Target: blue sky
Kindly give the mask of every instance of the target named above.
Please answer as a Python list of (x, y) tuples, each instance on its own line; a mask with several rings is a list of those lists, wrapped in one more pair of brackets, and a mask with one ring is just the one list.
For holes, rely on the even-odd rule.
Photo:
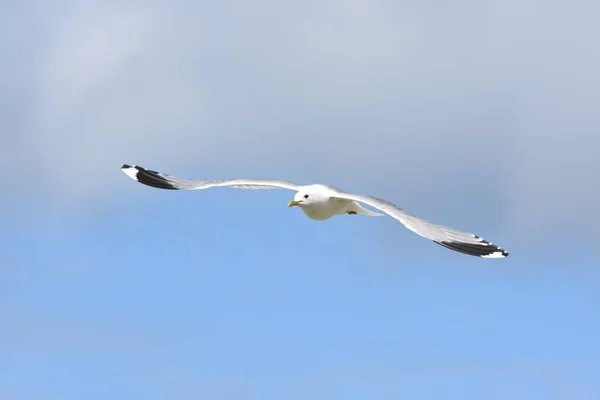
[[(258, 1), (250, 8), (241, 1), (215, 4), (180, 1), (161, 3), (52, 1), (17, 5), (2, 17), (2, 48), (9, 62), (0, 64), (0, 114), (5, 125), (0, 165), (11, 172), (2, 178), (0, 249), (0, 397), (10, 399), (174, 399), (203, 398), (225, 399), (497, 399), (597, 399), (600, 391), (594, 371), (600, 370), (600, 290), (598, 189), (599, 89), (594, 2), (510, 2), (458, 1), (454, 5), (373, 1), (289, 3)], [(502, 260), (484, 260), (452, 252), (415, 235), (391, 218), (344, 216), (324, 222), (309, 221), (299, 210), (285, 207), (293, 192), (217, 189), (198, 192), (161, 191), (134, 183), (118, 169), (125, 162), (188, 178), (269, 177), (304, 183), (325, 182), (350, 191), (386, 198), (420, 217), (475, 233), (505, 247), (512, 256)]]
[(576, 255), (571, 263), (538, 263), (528, 244), (510, 243), (513, 255), (505, 260), (482, 260), (450, 252), (406, 231), (391, 219), (349, 217), (318, 224), (305, 218), (299, 211), (286, 209), (287, 193), (225, 190), (197, 193), (158, 191), (132, 182), (116, 168), (122, 199), (100, 213), (82, 213), (59, 218), (46, 215), (47, 209), (29, 212), (28, 221), (15, 221), (8, 239), (8, 262), (5, 266), (2, 293), (3, 332), (2, 337), (1, 385), (6, 398), (195, 398), (362, 398), (366, 397), (457, 398), (593, 398), (599, 393), (594, 372), (600, 364), (596, 342), (600, 329), (597, 262)]

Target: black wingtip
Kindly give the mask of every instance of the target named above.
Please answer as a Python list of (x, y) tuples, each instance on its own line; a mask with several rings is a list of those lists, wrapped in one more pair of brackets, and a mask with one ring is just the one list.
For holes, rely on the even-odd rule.
[(161, 174), (155, 171), (149, 170), (139, 166), (132, 166), (125, 164), (122, 167), (123, 170), (130, 170), (132, 169), (136, 171), (132, 173), (125, 171), (127, 175), (131, 177), (141, 183), (153, 187), (162, 189), (175, 190), (179, 190), (174, 185)]
[(445, 241), (441, 242), (435, 241), (434, 242), (442, 246), (461, 253), (484, 258), (507, 258), (510, 254), (506, 251), (491, 243), (480, 238), (476, 237), (481, 240), (481, 244), (477, 244)]

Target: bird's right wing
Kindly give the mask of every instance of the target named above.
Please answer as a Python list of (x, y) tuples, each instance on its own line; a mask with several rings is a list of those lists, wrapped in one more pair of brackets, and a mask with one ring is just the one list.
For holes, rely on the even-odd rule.
[(502, 258), (510, 256), (508, 252), (480, 237), (471, 233), (440, 225), (415, 216), (407, 212), (388, 201), (369, 196), (352, 194), (336, 191), (333, 195), (333, 197), (357, 201), (378, 209), (393, 217), (404, 225), (408, 229), (440, 245), (455, 251), (475, 256), (486, 258)]
[(248, 189), (284, 189), (295, 190), (301, 186), (290, 182), (281, 180), (255, 179), (206, 180), (191, 180), (172, 176), (143, 168), (139, 166), (124, 164), (121, 168), (123, 172), (133, 179), (143, 184), (157, 188), (175, 190), (197, 190), (215, 187), (230, 187)]

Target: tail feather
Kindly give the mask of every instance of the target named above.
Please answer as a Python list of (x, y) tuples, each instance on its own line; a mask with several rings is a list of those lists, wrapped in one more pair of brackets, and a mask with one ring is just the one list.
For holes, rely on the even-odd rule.
[(379, 213), (371, 211), (361, 206), (358, 202), (354, 201), (353, 200), (351, 207), (349, 207), (349, 211), (353, 211), (359, 214), (360, 214), (368, 216), (383, 216), (384, 214)]

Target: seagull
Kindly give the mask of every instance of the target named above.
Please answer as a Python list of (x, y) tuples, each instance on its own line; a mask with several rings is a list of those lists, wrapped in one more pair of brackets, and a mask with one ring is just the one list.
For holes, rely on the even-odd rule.
[(396, 206), (390, 202), (374, 197), (363, 195), (347, 193), (335, 187), (321, 184), (315, 184), (303, 186), (284, 180), (256, 179), (204, 180), (193, 180), (181, 178), (146, 169), (140, 166), (123, 164), (121, 168), (124, 173), (134, 180), (152, 187), (171, 190), (198, 190), (216, 187), (228, 187), (248, 189), (286, 189), (296, 191), (293, 199), (288, 203), (288, 207), (299, 207), (309, 219), (323, 221), (338, 215), (350, 215), (381, 216), (385, 215), (365, 209), (360, 203), (367, 205), (385, 213), (397, 220), (411, 231), (444, 247), (468, 255), (485, 258), (505, 258), (509, 256), (508, 252), (488, 241), (476, 235), (434, 223), (417, 217)]

